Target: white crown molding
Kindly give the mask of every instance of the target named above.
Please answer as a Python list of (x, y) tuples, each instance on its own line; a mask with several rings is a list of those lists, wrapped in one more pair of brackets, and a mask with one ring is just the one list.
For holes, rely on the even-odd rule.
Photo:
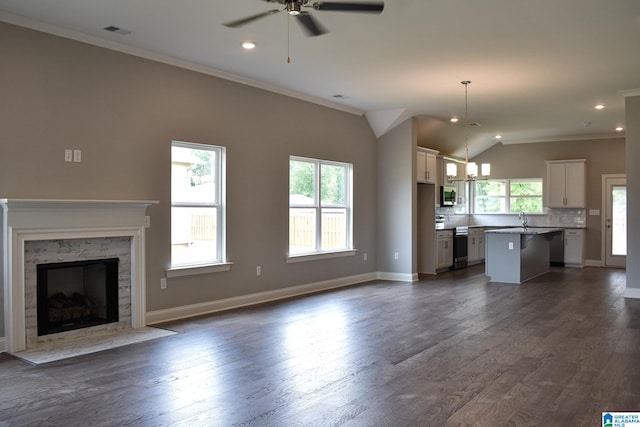
[(526, 144), (535, 143), (563, 142), (572, 141), (604, 140), (605, 139), (618, 139), (625, 140), (624, 132), (620, 133), (613, 133), (597, 135), (578, 135), (559, 137), (553, 137), (532, 139), (514, 140), (509, 141), (507, 140), (501, 140), (500, 142), (504, 145)]
[(624, 90), (619, 93), (624, 97), (639, 96), (640, 96), (640, 89), (633, 89), (631, 90)]
[(166, 55), (140, 48), (108, 40), (66, 29), (50, 24), (5, 12), (0, 11), (0, 21), (38, 31), (81, 42), (116, 51), (138, 57), (170, 65), (253, 87), (337, 110), (360, 116), (364, 115), (364, 111), (305, 94), (237, 75), (199, 64), (182, 60)]

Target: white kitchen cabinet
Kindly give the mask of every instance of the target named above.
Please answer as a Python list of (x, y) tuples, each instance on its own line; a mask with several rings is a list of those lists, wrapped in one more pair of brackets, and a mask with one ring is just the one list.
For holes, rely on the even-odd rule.
[(453, 230), (441, 230), (436, 233), (437, 257), (436, 269), (439, 270), (445, 269), (451, 267), (453, 264)]
[(485, 254), (484, 239), (484, 229), (480, 228), (470, 228), (468, 236), (468, 265), (475, 264), (484, 261)]
[(564, 234), (564, 260), (565, 266), (576, 266), (580, 267), (584, 266), (584, 252), (585, 242), (583, 229), (565, 229)]
[(435, 185), (417, 185), (417, 261), (418, 273), (425, 274), (436, 274), (436, 247), (435, 210), (434, 200), (435, 200)]
[(416, 178), (418, 183), (426, 183), (435, 184), (437, 180), (437, 151), (420, 147), (418, 147), (416, 155), (417, 168), (416, 169)]
[(546, 161), (547, 167), (547, 206), (551, 208), (586, 208), (586, 159), (579, 159), (577, 160)]

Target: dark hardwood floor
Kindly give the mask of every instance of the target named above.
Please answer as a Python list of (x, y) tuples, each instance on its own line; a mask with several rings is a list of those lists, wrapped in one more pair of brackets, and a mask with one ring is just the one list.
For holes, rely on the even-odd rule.
[(161, 325), (182, 333), (174, 336), (35, 367), (5, 355), (0, 355), (0, 426), (431, 426), (600, 426), (602, 411), (640, 411), (640, 300), (624, 300), (625, 274), (624, 270), (555, 268), (551, 273), (523, 285), (487, 283), (480, 265), (409, 283), (381, 281), (287, 301)]

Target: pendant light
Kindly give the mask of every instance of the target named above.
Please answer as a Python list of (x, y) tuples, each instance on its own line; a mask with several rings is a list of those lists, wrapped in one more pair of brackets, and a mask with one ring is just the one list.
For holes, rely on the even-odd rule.
[(488, 180), (490, 173), (490, 163), (485, 163), (481, 164), (480, 171), (481, 176), (478, 176), (478, 165), (474, 162), (469, 162), (468, 149), (468, 126), (470, 125), (468, 119), (468, 86), (472, 81), (464, 81), (460, 82), (465, 86), (465, 167), (465, 177), (461, 179), (457, 179), (457, 165), (454, 163), (446, 163), (446, 174), (449, 182), (464, 181)]

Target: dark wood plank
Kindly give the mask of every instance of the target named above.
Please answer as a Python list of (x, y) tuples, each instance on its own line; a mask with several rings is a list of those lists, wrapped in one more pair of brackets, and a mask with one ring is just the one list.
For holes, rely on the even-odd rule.
[(577, 269), (554, 268), (551, 273), (520, 286), (486, 282), (481, 265), (424, 278), (415, 283), (374, 282), (310, 296), (161, 325), (182, 333), (174, 336), (35, 367), (0, 354), (0, 426), (115, 426), (413, 426), (417, 425), (490, 426), (561, 425), (599, 425), (601, 411), (640, 410), (640, 301), (623, 299), (625, 271), (593, 268)]

